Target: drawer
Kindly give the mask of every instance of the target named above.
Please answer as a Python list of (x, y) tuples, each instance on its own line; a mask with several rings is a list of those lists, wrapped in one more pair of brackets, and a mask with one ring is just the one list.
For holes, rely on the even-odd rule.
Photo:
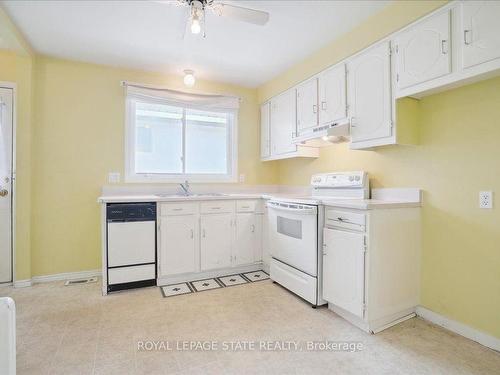
[(108, 269), (108, 283), (109, 285), (140, 281), (147, 280), (155, 279), (155, 264), (149, 264), (147, 265), (133, 266), (129, 267), (117, 268)]
[(258, 210), (258, 201), (256, 200), (240, 200), (236, 201), (236, 211), (239, 212), (254, 212)]
[(233, 200), (225, 201), (227, 200), (215, 200), (217, 201), (203, 202), (200, 205), (201, 214), (202, 213), (204, 214), (209, 213), (230, 213), (234, 212), (235, 207), (234, 202)]
[(327, 225), (333, 225), (339, 227), (350, 229), (359, 230), (364, 230), (366, 225), (366, 214), (338, 209), (333, 208), (326, 210), (325, 220)]
[(198, 212), (198, 203), (162, 203), (161, 206), (161, 215), (164, 216), (180, 215), (195, 214)]

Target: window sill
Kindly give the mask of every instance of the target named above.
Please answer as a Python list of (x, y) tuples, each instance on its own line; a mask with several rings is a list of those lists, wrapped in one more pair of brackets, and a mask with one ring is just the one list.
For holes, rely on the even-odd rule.
[(238, 181), (236, 175), (232, 176), (196, 175), (187, 175), (165, 176), (160, 176), (156, 175), (152, 176), (144, 175), (139, 175), (136, 174), (132, 175), (126, 175), (124, 181), (126, 183), (150, 183), (154, 184), (169, 183), (182, 183), (187, 180), (191, 183), (237, 183)]

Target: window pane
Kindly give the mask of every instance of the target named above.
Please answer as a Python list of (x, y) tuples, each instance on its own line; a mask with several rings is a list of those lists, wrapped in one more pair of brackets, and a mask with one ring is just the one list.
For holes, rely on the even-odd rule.
[(224, 174), (228, 173), (228, 152), (227, 147), (229, 135), (229, 123), (227, 114), (192, 110), (186, 110), (186, 173), (193, 174)]
[(135, 160), (135, 173), (182, 173), (182, 108), (175, 107), (159, 104), (146, 103), (136, 102), (136, 132), (135, 146), (136, 151)]

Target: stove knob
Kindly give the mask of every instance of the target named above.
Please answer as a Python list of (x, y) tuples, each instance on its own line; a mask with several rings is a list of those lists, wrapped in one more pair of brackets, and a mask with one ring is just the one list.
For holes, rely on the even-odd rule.
[(360, 180), (360, 176), (355, 176), (355, 180), (358, 181)]
[(354, 177), (353, 176), (349, 176), (349, 181), (352, 181), (350, 182), (354, 181)]

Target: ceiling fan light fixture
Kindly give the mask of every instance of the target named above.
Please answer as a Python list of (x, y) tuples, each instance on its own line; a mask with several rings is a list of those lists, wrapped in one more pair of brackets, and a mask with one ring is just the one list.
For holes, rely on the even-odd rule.
[(184, 70), (184, 76), (183, 81), (186, 86), (190, 87), (194, 86), (196, 79), (194, 75), (194, 71), (192, 70)]
[(204, 6), (202, 2), (198, 1), (193, 1), (191, 4), (191, 17), (190, 21), (191, 21), (190, 27), (192, 35), (193, 34), (198, 34), (200, 33), (202, 28), (201, 21), (203, 17), (204, 13)]

